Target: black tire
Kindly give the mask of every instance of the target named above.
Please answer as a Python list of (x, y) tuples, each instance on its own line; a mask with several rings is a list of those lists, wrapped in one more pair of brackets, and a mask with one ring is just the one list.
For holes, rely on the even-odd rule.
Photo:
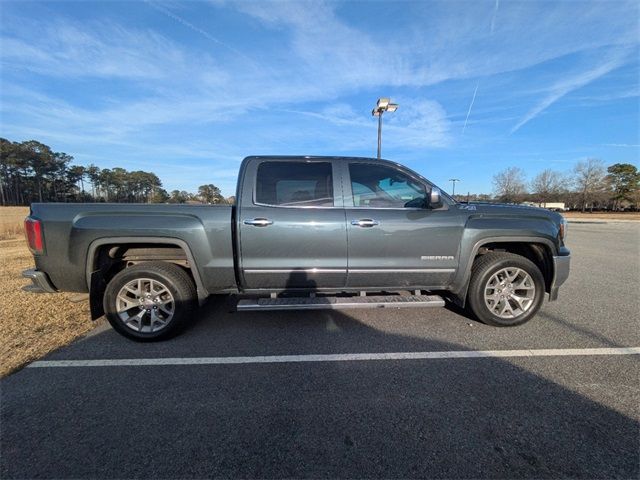
[[(488, 325), (501, 327), (522, 325), (536, 315), (542, 304), (545, 292), (545, 285), (544, 278), (539, 268), (527, 258), (515, 254), (503, 252), (490, 252), (478, 258), (473, 265), (468, 292), (467, 303), (471, 311), (479, 320)], [(533, 281), (535, 288), (532, 300), (526, 310), (510, 318), (504, 318), (494, 313), (485, 302), (485, 288), (494, 275), (506, 268), (518, 268), (527, 273)]]
[[(146, 342), (167, 339), (178, 333), (187, 323), (192, 316), (197, 307), (197, 294), (193, 280), (185, 270), (174, 264), (163, 262), (150, 262), (136, 265), (122, 270), (111, 279), (107, 285), (103, 302), (105, 314), (112, 327), (119, 333), (126, 337), (137, 341)], [(138, 279), (148, 279), (158, 282), (167, 289), (174, 300), (167, 305), (172, 309), (172, 315), (161, 327), (154, 330), (155, 324), (150, 321), (151, 314), (142, 312), (143, 309), (150, 313), (144, 306), (132, 306), (130, 312), (134, 313), (139, 312), (143, 317), (138, 325), (129, 326), (120, 316), (117, 311), (117, 302), (118, 295), (127, 284)], [(143, 331), (146, 322), (151, 331)], [(166, 293), (164, 298), (169, 298)], [(141, 331), (135, 330), (136, 326)], [(138, 297), (133, 296), (132, 300)]]

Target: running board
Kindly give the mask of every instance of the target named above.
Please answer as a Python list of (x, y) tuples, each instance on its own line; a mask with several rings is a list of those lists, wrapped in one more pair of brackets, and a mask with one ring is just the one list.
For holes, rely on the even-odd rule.
[(377, 308), (436, 307), (443, 307), (446, 302), (438, 295), (410, 295), (406, 296), (394, 295), (372, 295), (370, 296), (336, 297), (290, 297), (243, 299), (238, 302), (237, 311), (270, 310), (309, 310), (332, 309)]

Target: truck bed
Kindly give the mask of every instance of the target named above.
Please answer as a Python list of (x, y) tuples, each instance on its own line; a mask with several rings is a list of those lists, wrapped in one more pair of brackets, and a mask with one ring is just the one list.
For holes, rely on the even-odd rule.
[(199, 287), (203, 295), (216, 292), (234, 291), (236, 287), (234, 268), (232, 225), (234, 207), (227, 205), (138, 204), (78, 203), (54, 204), (35, 203), (31, 207), (31, 215), (43, 222), (45, 253), (35, 257), (37, 269), (48, 273), (51, 281), (58, 290), (76, 292), (88, 292), (90, 274), (95, 264), (95, 256), (101, 247), (127, 239), (128, 242), (151, 243), (161, 242), (186, 249), (187, 259), (201, 280)]

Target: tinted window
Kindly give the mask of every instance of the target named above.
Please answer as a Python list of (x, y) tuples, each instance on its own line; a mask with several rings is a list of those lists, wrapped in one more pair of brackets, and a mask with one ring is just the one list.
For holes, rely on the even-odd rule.
[(257, 173), (256, 200), (260, 204), (287, 206), (333, 206), (333, 184), (331, 163), (325, 162), (288, 162), (264, 162), (259, 165)]
[(354, 206), (359, 207), (391, 208), (420, 207), (426, 196), (425, 186), (402, 172), (393, 168), (368, 164), (353, 163), (349, 167)]

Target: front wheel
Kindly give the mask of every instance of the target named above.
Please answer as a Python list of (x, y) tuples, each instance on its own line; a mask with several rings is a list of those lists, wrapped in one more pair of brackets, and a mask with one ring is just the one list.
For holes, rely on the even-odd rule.
[(162, 262), (148, 262), (124, 269), (114, 276), (106, 287), (104, 298), (104, 309), (107, 319), (115, 330), (126, 337), (139, 341), (153, 341), (167, 338), (177, 333), (188, 321), (196, 307), (196, 290), (192, 279), (182, 268), (174, 264)]
[(544, 297), (545, 285), (543, 276), (539, 268), (527, 258), (515, 254), (503, 252), (490, 252), (477, 259), (473, 266), (471, 279), (468, 292), (468, 305), (475, 316), (484, 323), (494, 326), (514, 326), (523, 324), (532, 318), (540, 308)]

